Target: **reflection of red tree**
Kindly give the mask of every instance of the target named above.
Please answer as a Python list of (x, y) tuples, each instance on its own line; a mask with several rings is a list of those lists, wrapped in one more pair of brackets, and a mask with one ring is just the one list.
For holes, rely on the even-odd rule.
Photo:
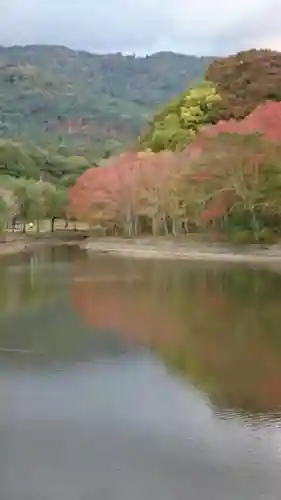
[(280, 354), (270, 342), (270, 335), (266, 338), (263, 334), (263, 327), (260, 323), (260, 315), (251, 316), (249, 311), (237, 308), (225, 295), (219, 293), (216, 295), (211, 289), (209, 298), (206, 293), (202, 298), (201, 306), (204, 310), (204, 315), (198, 316), (190, 327), (193, 354), (200, 362), (207, 381), (209, 379), (216, 383), (217, 391), (214, 387), (214, 398), (219, 405), (246, 409), (250, 411), (257, 411), (261, 412), (281, 408), (281, 363)]
[[(167, 269), (166, 278), (159, 287), (150, 272), (149, 267), (141, 269), (142, 275), (137, 276), (133, 270), (122, 266), (120, 259), (120, 268), (116, 270), (107, 266), (98, 265), (96, 271), (89, 277), (89, 266), (77, 268), (71, 291), (71, 302), (75, 310), (83, 316), (84, 320), (95, 328), (112, 329), (122, 336), (126, 343), (143, 345), (153, 349), (174, 369), (180, 368), (185, 371), (192, 380), (208, 393), (215, 403), (223, 407), (242, 409), (255, 412), (271, 410), (281, 406), (281, 361), (279, 352), (276, 348), (274, 336), (269, 333), (265, 336), (260, 311), (251, 314), (248, 309), (244, 308), (229, 295), (224, 287), (219, 288), (217, 276), (212, 280), (201, 279), (198, 272), (198, 278), (186, 289), (180, 289), (177, 283), (165, 294), (165, 284), (171, 283), (173, 278)], [(276, 326), (281, 322), (278, 303), (271, 311), (276, 317)], [(180, 367), (176, 365), (180, 359)]]
[(71, 302), (73, 306), (83, 317), (86, 322), (96, 328), (111, 329), (121, 334), (126, 342), (149, 346), (159, 344), (159, 338), (162, 346), (171, 347), (175, 341), (176, 332), (180, 332), (180, 324), (176, 316), (159, 300), (149, 292), (146, 281), (134, 276), (119, 275), (111, 277), (106, 271), (104, 277), (94, 276), (90, 277), (86, 275), (74, 280), (71, 292)]

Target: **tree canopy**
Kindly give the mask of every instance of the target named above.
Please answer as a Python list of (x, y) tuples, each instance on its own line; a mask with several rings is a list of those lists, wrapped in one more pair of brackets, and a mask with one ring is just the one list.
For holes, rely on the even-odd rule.
[(266, 50), (254, 50), (243, 51), (229, 57), (217, 59), (212, 62), (207, 70), (205, 77), (215, 85), (217, 90), (221, 97), (221, 100), (211, 114), (212, 120), (215, 124), (218, 120), (241, 119), (248, 115), (260, 104), (268, 100), (273, 101), (281, 101), (281, 53), (276, 51)]
[(201, 126), (210, 122), (209, 114), (220, 99), (220, 97), (216, 90), (215, 86), (209, 82), (203, 81), (195, 87), (188, 89), (180, 96), (169, 103), (164, 110), (155, 116), (154, 120), (150, 123), (150, 127), (148, 131), (140, 140), (140, 145), (142, 149), (150, 149), (155, 152), (167, 149), (174, 150), (183, 149), (187, 142), (194, 137)]
[(187, 88), (184, 93), (170, 102), (158, 113), (154, 117), (150, 123), (147, 131), (140, 137), (139, 144), (141, 149), (152, 149), (153, 151), (182, 149), (187, 145), (194, 134), (200, 130), (202, 125), (215, 124), (221, 121), (227, 121), (231, 119), (239, 120), (248, 116), (260, 105), (268, 101), (281, 101), (281, 53), (268, 50), (249, 50), (232, 56), (216, 59), (209, 66), (205, 74), (205, 80), (192, 88)]

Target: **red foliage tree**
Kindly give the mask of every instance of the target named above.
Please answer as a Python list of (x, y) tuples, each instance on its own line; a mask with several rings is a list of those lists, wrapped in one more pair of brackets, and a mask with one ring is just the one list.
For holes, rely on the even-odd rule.
[[(200, 186), (205, 196), (205, 202), (200, 215), (201, 222), (207, 223), (226, 216), (231, 212), (239, 210), (252, 214), (252, 229), (255, 225), (255, 215), (258, 210), (261, 217), (268, 218), (281, 213), (280, 184), (281, 180), (279, 164), (281, 155), (281, 142), (270, 141), (259, 135), (250, 133), (256, 126), (256, 122), (248, 120), (251, 126), (242, 127), (244, 134), (240, 133), (239, 124), (233, 122), (235, 128), (226, 124), (226, 128), (231, 130), (235, 129), (236, 133), (221, 133), (224, 127), (215, 126), (206, 131), (205, 135), (200, 138), (201, 144), (201, 154), (191, 170), (190, 179), (193, 183), (196, 191), (200, 193)], [(271, 130), (265, 126), (265, 134), (275, 138), (280, 131)]]
[(281, 141), (281, 102), (268, 101), (260, 105), (249, 115), (241, 120), (229, 119), (231, 120), (220, 120), (215, 124), (203, 126), (200, 131), (191, 143), (186, 147), (185, 151), (192, 155), (195, 160), (199, 158), (205, 148), (206, 144), (210, 144), (208, 140), (221, 134), (252, 135), (260, 135), (269, 141)]
[(106, 223), (115, 222), (122, 226), (125, 234), (131, 235), (137, 232), (138, 218), (144, 214), (157, 224), (160, 219), (162, 220), (169, 215), (171, 197), (170, 193), (172, 180), (176, 172), (176, 155), (167, 151), (158, 154), (150, 153), (140, 153), (132, 152), (122, 154), (107, 161), (99, 168), (92, 168), (83, 173), (69, 192), (69, 214), (77, 218), (86, 219), (92, 222), (98, 221)]
[(82, 219), (86, 219), (90, 221), (96, 220), (113, 220), (117, 217), (118, 203), (125, 196), (125, 192), (132, 179), (136, 157), (136, 153), (129, 152), (123, 154), (118, 157), (113, 157), (98, 168), (91, 168), (85, 171), (78, 179), (75, 185), (69, 191), (69, 214)]
[(264, 136), (268, 140), (272, 140), (277, 141), (281, 140), (281, 102), (266, 101), (268, 102), (260, 105), (250, 114), (242, 120), (237, 120), (233, 119), (226, 121), (219, 121), (217, 124), (204, 127), (200, 133), (211, 138), (220, 133), (228, 133), (244, 135), (258, 133)]

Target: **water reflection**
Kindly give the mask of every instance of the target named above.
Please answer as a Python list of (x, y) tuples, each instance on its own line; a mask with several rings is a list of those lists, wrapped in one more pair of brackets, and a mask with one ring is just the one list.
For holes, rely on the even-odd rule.
[(70, 297), (74, 309), (81, 314), (86, 322), (96, 328), (108, 328), (118, 331), (128, 344), (149, 346), (172, 370), (182, 374), (209, 396), (214, 406), (225, 411), (229, 410), (258, 415), (269, 412), (279, 412), (281, 405), (281, 338), (280, 334), (281, 314), (281, 279), (279, 275), (262, 270), (256, 270), (245, 267), (209, 267), (183, 263), (120, 260), (101, 257), (92, 261), (83, 261), (74, 265)]
[(280, 497), (281, 433), (279, 426), (281, 360), (279, 327), (280, 315), (280, 276), (262, 271), (239, 267), (206, 266), (183, 263), (138, 261), (102, 257), (89, 258), (74, 249), (67, 249), (47, 250), (2, 262), (0, 272), (2, 283), (0, 309), (0, 500), (75, 500), (80, 499), (119, 500), (187, 500), (276, 500)]
[[(9, 314), (13, 315), (18, 313), (20, 309), (31, 308), (46, 304), (50, 299), (54, 299), (55, 294), (59, 292), (60, 286), (64, 269), (68, 272), (67, 264), (70, 260), (74, 250), (73, 248), (65, 246), (59, 247), (42, 247), (32, 254), (27, 253), (1, 258), (0, 267), (0, 318)], [(59, 269), (59, 273), (55, 272)], [(62, 285), (65, 286), (65, 281)]]
[(46, 370), (54, 372), (74, 363), (87, 362), (97, 359), (101, 356), (110, 357), (120, 355), (129, 350), (112, 331), (98, 330), (93, 333), (93, 329), (83, 324), (79, 315), (75, 314), (69, 306), (68, 290), (70, 286), (71, 275), (70, 270), (71, 262), (76, 258), (78, 263), (83, 254), (77, 248), (67, 247), (43, 248), (34, 254), (25, 254), (1, 261), (0, 270), (0, 277), (2, 282), (0, 306), (0, 371), (6, 370), (8, 366), (15, 371), (26, 369), (39, 371)]

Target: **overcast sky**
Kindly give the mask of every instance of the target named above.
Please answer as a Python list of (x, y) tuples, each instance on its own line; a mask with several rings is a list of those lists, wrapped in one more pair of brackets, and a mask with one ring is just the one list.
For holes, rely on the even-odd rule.
[(281, 50), (281, 0), (237, 0), (233, 2), (225, 0), (0, 0), (0, 45), (53, 44), (65, 45), (71, 48), (87, 50), (93, 52), (134, 52), (139, 55), (164, 50), (201, 55), (222, 55), (253, 47), (263, 47)]

